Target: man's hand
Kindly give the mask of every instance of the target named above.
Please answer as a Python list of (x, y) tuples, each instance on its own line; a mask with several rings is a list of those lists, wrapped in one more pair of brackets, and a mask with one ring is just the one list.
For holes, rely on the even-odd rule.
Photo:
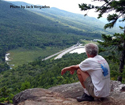
[(70, 71), (70, 74), (73, 75), (74, 74), (74, 70)]
[(61, 74), (62, 76), (66, 71), (66, 69), (62, 69)]
[[(61, 74), (62, 76), (66, 71), (66, 69), (62, 69)], [(69, 74), (73, 75), (74, 74), (74, 70), (73, 70), (69, 72), (71, 73)]]
[(61, 74), (62, 76), (66, 71), (70, 71), (70, 75), (71, 73), (73, 75), (75, 70), (79, 69), (79, 65), (71, 65), (73, 66), (66, 67), (62, 69)]

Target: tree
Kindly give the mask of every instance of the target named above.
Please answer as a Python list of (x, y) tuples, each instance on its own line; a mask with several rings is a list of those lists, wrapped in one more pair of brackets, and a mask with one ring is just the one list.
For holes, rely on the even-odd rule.
[[(107, 17), (107, 19), (109, 23), (105, 24), (104, 28), (106, 29), (107, 28), (113, 28), (115, 24), (118, 20), (119, 19), (120, 19), (119, 22), (124, 22), (125, 20), (125, 0), (92, 0), (95, 1), (102, 2), (104, 3), (100, 6), (97, 6), (89, 4), (83, 3), (84, 4), (79, 4), (79, 6), (81, 9), (81, 10), (85, 11), (89, 10), (94, 9), (99, 13), (98, 16), (98, 18), (100, 18), (104, 15), (102, 14), (114, 12), (113, 14), (109, 14)], [(122, 74), (123, 70), (124, 70), (125, 60), (125, 26), (123, 27), (119, 26), (123, 31), (123, 33), (122, 34), (116, 33), (113, 35), (107, 35), (103, 34), (102, 36), (104, 40), (104, 42), (98, 42), (102, 45), (106, 47), (110, 47), (110, 51), (112, 51), (112, 52), (112, 56), (111, 54), (110, 57), (114, 58), (114, 54), (119, 53), (120, 58), (119, 61), (119, 73)], [(118, 81), (122, 81), (122, 77), (121, 75), (118, 77)], [(112, 50), (116, 50), (116, 52), (115, 52)], [(85, 15), (87, 15), (86, 13)]]
[[(2, 87), (0, 90), (0, 102), (2, 102), (6, 103), (4, 102), (10, 103), (11, 102), (12, 104), (12, 100), (14, 96), (15, 95), (11, 94), (11, 89), (9, 89), (6, 87)], [(1, 103), (0, 104), (1, 105)]]
[(30, 88), (30, 82), (24, 81), (26, 82), (22, 83), (20, 90), (22, 91), (26, 89)]

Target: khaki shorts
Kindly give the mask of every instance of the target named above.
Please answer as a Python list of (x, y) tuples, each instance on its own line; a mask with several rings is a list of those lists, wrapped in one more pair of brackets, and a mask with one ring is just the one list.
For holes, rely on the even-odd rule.
[(84, 87), (85, 85), (87, 92), (88, 90), (89, 95), (93, 96), (91, 97), (96, 97), (94, 93), (94, 86), (92, 82), (91, 77), (88, 77), (84, 82)]

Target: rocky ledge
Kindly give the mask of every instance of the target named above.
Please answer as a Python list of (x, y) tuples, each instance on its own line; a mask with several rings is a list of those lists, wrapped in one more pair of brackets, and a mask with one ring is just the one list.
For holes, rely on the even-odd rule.
[(19, 93), (18, 94), (14, 96), (13, 100), (13, 104), (16, 105), (106, 105), (104, 104), (111, 105), (125, 105), (125, 84), (121, 84), (120, 82), (116, 81), (111, 81), (111, 91), (110, 96), (106, 98), (103, 100), (99, 100), (95, 99), (95, 101), (91, 102), (77, 102), (75, 98), (83, 93), (83, 90), (80, 83), (79, 82), (75, 83), (62, 85), (54, 87), (47, 89), (38, 88), (28, 89)]

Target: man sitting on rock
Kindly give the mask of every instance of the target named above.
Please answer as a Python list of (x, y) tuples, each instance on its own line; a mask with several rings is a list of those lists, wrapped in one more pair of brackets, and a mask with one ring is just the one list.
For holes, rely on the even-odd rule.
[(83, 61), (79, 64), (78, 65), (74, 65), (67, 67), (63, 68), (61, 72), (62, 76), (66, 71), (70, 71), (70, 74), (74, 74), (74, 71), (77, 70), (77, 74), (80, 82), (83, 87), (84, 91), (84, 93), (81, 97), (77, 97), (77, 101), (79, 102), (84, 101), (94, 101), (94, 98), (103, 98), (109, 96), (110, 90), (110, 71), (109, 66), (107, 62), (102, 56), (98, 55), (98, 46), (96, 44), (90, 43), (85, 45), (85, 50), (88, 57), (88, 58)]

